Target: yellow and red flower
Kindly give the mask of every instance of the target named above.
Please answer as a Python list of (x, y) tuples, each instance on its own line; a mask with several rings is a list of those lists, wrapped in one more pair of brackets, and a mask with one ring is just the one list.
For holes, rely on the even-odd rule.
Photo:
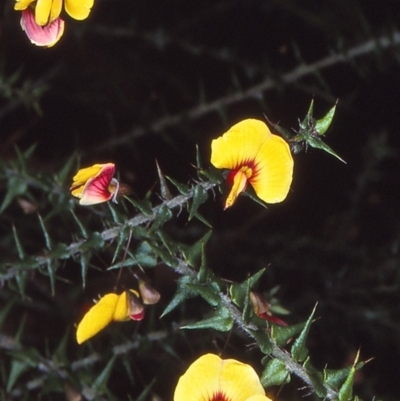
[(144, 308), (138, 293), (134, 290), (127, 290), (120, 294), (110, 293), (105, 295), (96, 303), (95, 303), (85, 315), (78, 325), (76, 335), (77, 342), (80, 344), (94, 336), (113, 321), (142, 320), (144, 316)]
[(113, 177), (115, 173), (115, 165), (112, 163), (107, 163), (105, 164), (96, 164), (90, 167), (81, 169), (73, 178), (73, 182), (70, 189), (72, 195), (80, 199), (79, 203), (82, 205), (91, 205), (109, 201), (110, 199), (115, 203), (119, 188), (119, 182)]
[(176, 387), (174, 395), (174, 401), (271, 401), (266, 395), (263, 387), (257, 374), (251, 366), (233, 359), (222, 360), (219, 356), (212, 354), (206, 354), (197, 359), (180, 378)]
[(246, 119), (234, 125), (222, 136), (212, 141), (211, 148), (211, 164), (217, 168), (230, 170), (227, 177), (228, 182), (232, 187), (225, 202), (225, 209), (233, 205), (239, 194), (245, 191), (248, 184), (252, 186), (257, 196), (266, 203), (278, 203), (285, 199), (289, 191), (293, 174), (293, 159), (287, 142), (279, 136), (272, 134), (264, 122), (254, 119)]
[(26, 33), (31, 42), (39, 46), (45, 46), (49, 47), (55, 44), (60, 38), (64, 31), (64, 22), (60, 17), (63, 5), (68, 15), (77, 20), (82, 20), (87, 18), (95, 0), (16, 0), (14, 9), (18, 11), (23, 11), (21, 21), (22, 28)]

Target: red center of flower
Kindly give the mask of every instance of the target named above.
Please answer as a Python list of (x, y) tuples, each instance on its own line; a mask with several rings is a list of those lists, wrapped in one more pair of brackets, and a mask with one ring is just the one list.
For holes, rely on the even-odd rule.
[(221, 391), (217, 391), (219, 392), (214, 393), (210, 400), (208, 401), (231, 401), (226, 395), (226, 394)]

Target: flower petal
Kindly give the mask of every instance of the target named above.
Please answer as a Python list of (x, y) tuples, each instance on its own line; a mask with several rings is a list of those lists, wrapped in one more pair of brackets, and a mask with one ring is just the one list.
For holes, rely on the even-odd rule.
[(33, 10), (29, 8), (22, 11), (21, 26), (32, 43), (38, 46), (50, 47), (56, 44), (59, 40), (63, 34), (64, 30), (64, 21), (60, 18), (55, 19), (54, 21), (47, 25), (43, 27), (37, 24), (34, 17)]
[(211, 148), (211, 164), (217, 168), (235, 170), (239, 167), (245, 165), (249, 162), (253, 161), (265, 140), (271, 135), (266, 125), (261, 121), (253, 119), (246, 119), (234, 125), (222, 136), (212, 141)]
[(77, 173), (73, 178), (73, 186), (72, 184), (71, 190), (72, 190), (76, 187), (85, 185), (88, 180), (95, 177), (105, 168), (114, 168), (114, 173), (115, 171), (115, 165), (112, 163), (107, 163), (105, 164), (96, 164), (90, 167), (84, 168), (79, 170)]
[(253, 395), (246, 400), (247, 401), (270, 401), (272, 400), (265, 395), (257, 394), (258, 395)]
[(232, 401), (244, 401), (255, 395), (265, 395), (264, 390), (256, 373), (251, 366), (232, 359), (223, 360), (216, 355), (210, 354), (206, 354), (197, 359), (180, 378), (176, 387), (174, 397), (174, 401), (211, 401), (215, 395), (220, 394), (225, 399)]
[(76, 338), (79, 345), (95, 335), (103, 329), (115, 319), (115, 314), (117, 305), (120, 300), (121, 296), (111, 293), (102, 297), (85, 315), (77, 327)]
[(14, 6), (14, 10), (20, 11), (21, 10), (25, 10), (29, 5), (35, 1), (36, 0), (16, 0), (16, 2)]
[(77, 20), (82, 20), (87, 18), (90, 13), (92, 6), (93, 8), (94, 0), (65, 0), (65, 9), (68, 14), (73, 18)]
[[(240, 171), (231, 171), (232, 174), (229, 174), (228, 179), (228, 181), (233, 181), (232, 182), (232, 187), (226, 199), (224, 209), (226, 209), (231, 206), (232, 206), (235, 201), (239, 195), (241, 193), (246, 189), (248, 181), (246, 174)], [(230, 175), (231, 179), (231, 180), (229, 178)]]
[(62, 8), (62, 0), (53, 0), (50, 12), (50, 17), (49, 22), (51, 22), (53, 21), (60, 16)]
[(37, 24), (41, 26), (43, 26), (47, 25), (50, 21), (50, 15), (52, 3), (52, 0), (37, 0), (35, 8), (35, 19)]
[(276, 135), (270, 134), (267, 139), (263, 144), (255, 159), (256, 170), (254, 175), (249, 180), (250, 184), (252, 185), (258, 197), (266, 203), (277, 203), (283, 201), (286, 197), (289, 191), (293, 175), (293, 159), (288, 145), (284, 139)]

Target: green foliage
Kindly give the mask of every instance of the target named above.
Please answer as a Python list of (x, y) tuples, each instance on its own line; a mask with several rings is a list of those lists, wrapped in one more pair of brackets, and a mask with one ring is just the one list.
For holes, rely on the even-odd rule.
[[(264, 319), (255, 312), (249, 294), (257, 288), (267, 269), (262, 268), (241, 282), (228, 282), (220, 278), (207, 264), (207, 245), (213, 238), (213, 231), (202, 229), (200, 237), (191, 243), (185, 243), (173, 238), (168, 228), (177, 216), (176, 212), (185, 213), (186, 224), (210, 225), (199, 211), (222, 181), (221, 176), (213, 169), (204, 170), (197, 151), (198, 181), (182, 184), (169, 177), (165, 178), (157, 164), (162, 199), (155, 204), (150, 195), (141, 201), (125, 195), (119, 204), (82, 209), (74, 204), (65, 185), (75, 163), (72, 157), (54, 176), (53, 180), (37, 174), (33, 177), (29, 164), (32, 150), (18, 154), (17, 161), (1, 165), (5, 194), (1, 209), (3, 213), (20, 196), (29, 197), (34, 203), (36, 195), (31, 188), (38, 189), (47, 195), (38, 217), (36, 231), (42, 235), (42, 246), (33, 252), (28, 252), (22, 238), (28, 228), (20, 224), (11, 226), (12, 241), (15, 246), (15, 259), (8, 260), (1, 268), (0, 278), (9, 288), (9, 296), (17, 292), (22, 299), (26, 299), (31, 274), (36, 272), (47, 278), (51, 296), (56, 297), (58, 288), (62, 282), (63, 266), (80, 272), (80, 287), (84, 288), (91, 284), (91, 275), (97, 271), (101, 276), (119, 272), (116, 281), (111, 280), (105, 292), (112, 292), (114, 287), (131, 288), (132, 280), (143, 276), (163, 265), (177, 274), (175, 293), (169, 301), (163, 299), (164, 309), (159, 318), (167, 323), (170, 315), (191, 302), (197, 302), (198, 309), (190, 321), (180, 325), (180, 332), (199, 330), (225, 333), (239, 329), (251, 339), (264, 357), (262, 361), (265, 367), (260, 379), (264, 386), (276, 386), (289, 383), (294, 374), (321, 399), (348, 401), (352, 399), (352, 388), (355, 371), (361, 364), (345, 369), (320, 371), (312, 365), (307, 344), (313, 321), (314, 309), (306, 322), (283, 327)], [(85, 370), (80, 373), (80, 362), (70, 360), (68, 350), (70, 331), (66, 330), (50, 357), (23, 344), (24, 325), (22, 320), (14, 340), (14, 347), (5, 353), (8, 360), (8, 373), (4, 379), (6, 393), (21, 392), (24, 377), (28, 373), (39, 380), (42, 394), (50, 393), (68, 377), (67, 384), (70, 392), (78, 392), (90, 400), (99, 397), (116, 398), (108, 386), (115, 371), (121, 368), (120, 356), (124, 354), (123, 349), (140, 349), (144, 353), (149, 343), (150, 333), (134, 340), (127, 338), (113, 324), (111, 328), (118, 340), (108, 357), (105, 352), (90, 354), (92, 345), (82, 349), (88, 360), (81, 363)], [(322, 119), (314, 120), (312, 116), (313, 102), (306, 117), (300, 125), (300, 133), (292, 140), (322, 149), (336, 156), (319, 138), (326, 132), (333, 118), (335, 107)], [(6, 320), (16, 304), (10, 301), (1, 313), (0, 323)], [(56, 220), (68, 228), (68, 233), (61, 235), (53, 228)], [(97, 267), (96, 259), (100, 254), (109, 261), (106, 268)], [(48, 379), (36, 367), (45, 363), (50, 366)], [(130, 364), (126, 360), (122, 363), (129, 378), (134, 377)], [(102, 363), (96, 374), (91, 359)], [(168, 187), (167, 178), (179, 195), (174, 196)], [(143, 389), (142, 398), (151, 391), (152, 383)], [(171, 346), (166, 346), (171, 354), (177, 355)], [(122, 274), (122, 283), (117, 282)], [(279, 126), (274, 127), (284, 133)], [(198, 303), (201, 298), (205, 303)]]

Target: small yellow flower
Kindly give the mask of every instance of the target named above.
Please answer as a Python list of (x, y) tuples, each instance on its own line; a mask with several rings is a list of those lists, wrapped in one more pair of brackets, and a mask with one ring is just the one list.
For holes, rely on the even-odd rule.
[(266, 203), (277, 203), (282, 201), (286, 198), (292, 181), (293, 169), (293, 159), (288, 145), (284, 139), (271, 133), (264, 122), (253, 119), (246, 119), (233, 126), (222, 136), (212, 141), (211, 148), (211, 164), (217, 168), (230, 170), (227, 180), (232, 186), (225, 203), (225, 209), (233, 205), (239, 194), (246, 190), (248, 183), (252, 186), (258, 197)]
[(206, 354), (197, 359), (180, 378), (176, 387), (174, 395), (174, 401), (271, 401), (266, 395), (258, 376), (251, 366), (233, 359), (222, 360), (219, 356), (212, 354)]
[(81, 169), (73, 178), (73, 183), (70, 189), (72, 195), (80, 199), (79, 203), (82, 205), (90, 205), (105, 202), (111, 199), (115, 203), (119, 187), (119, 183), (113, 176), (115, 172), (115, 166), (112, 162), (105, 164), (96, 164), (90, 167)]
[(128, 290), (119, 295), (114, 293), (110, 293), (105, 295), (94, 305), (90, 309), (84, 316), (77, 328), (76, 337), (78, 344), (80, 344), (94, 336), (112, 322), (115, 321), (125, 321), (130, 319), (135, 320), (142, 320), (144, 316), (144, 310), (143, 305), (139, 298), (139, 294), (134, 290)]
[(62, 9), (63, 3), (67, 13), (73, 18), (77, 20), (82, 20), (87, 18), (90, 12), (94, 2), (94, 0), (17, 0), (13, 8), (20, 11), (25, 10), (29, 7), (34, 7), (35, 11), (35, 20), (37, 25), (44, 26), (51, 23), (59, 17)]

